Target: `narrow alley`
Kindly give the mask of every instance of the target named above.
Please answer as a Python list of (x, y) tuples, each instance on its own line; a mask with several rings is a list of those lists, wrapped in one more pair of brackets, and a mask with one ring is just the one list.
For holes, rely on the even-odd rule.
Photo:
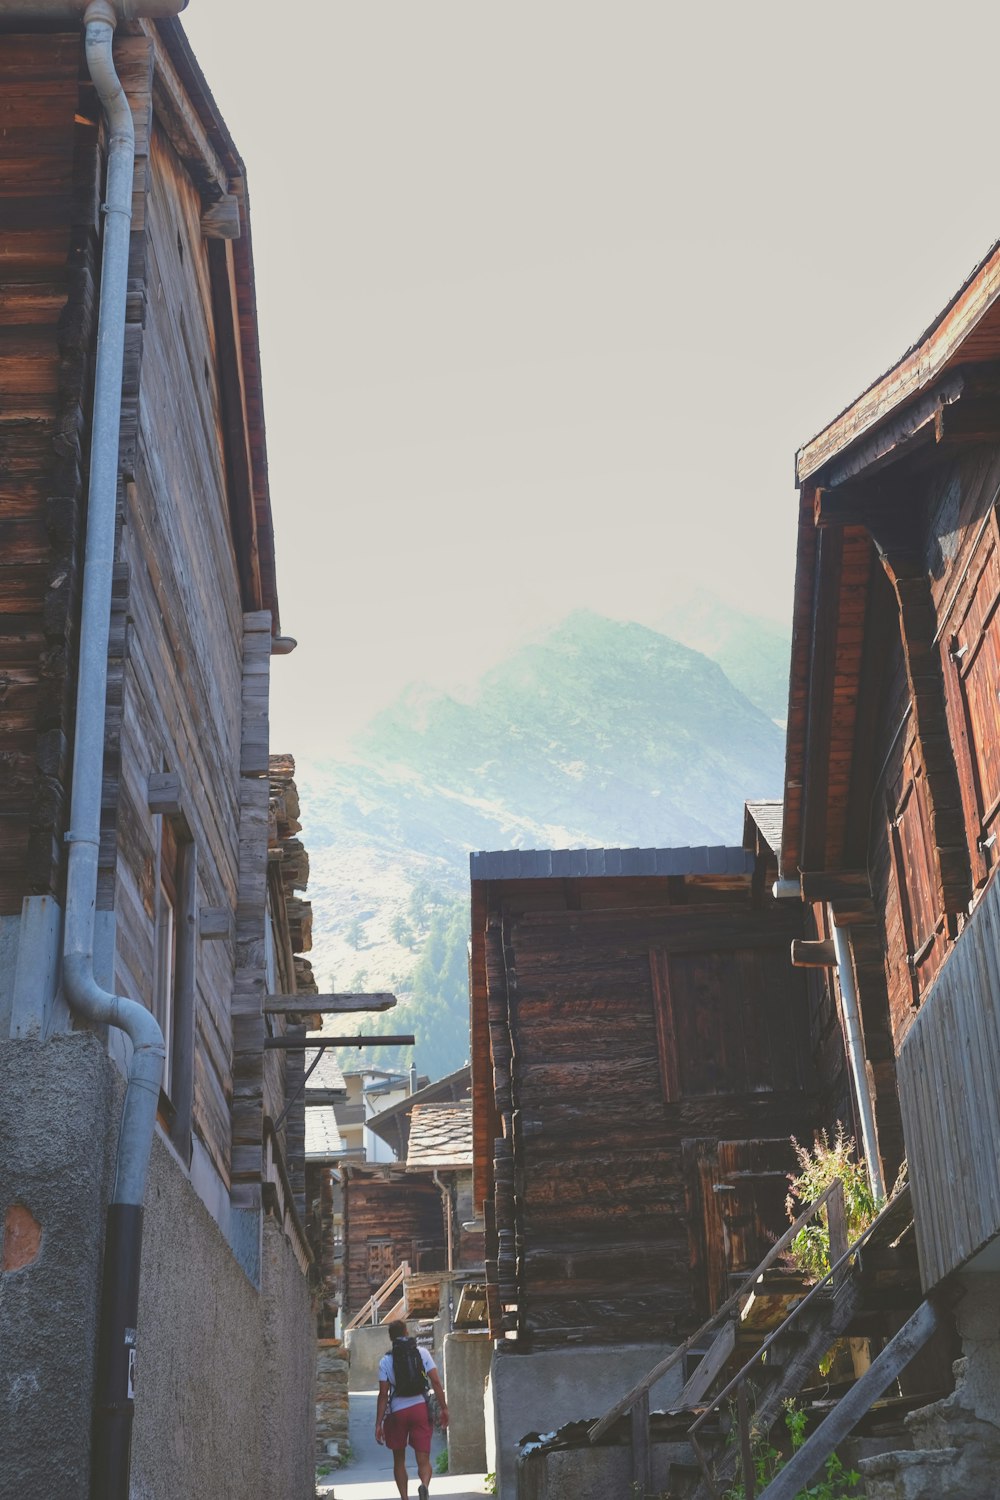
[[(317, 1495), (327, 1500), (397, 1500), (398, 1495), (392, 1472), (392, 1458), (389, 1450), (376, 1444), (374, 1434), (377, 1391), (350, 1392), (350, 1441), (353, 1458), (348, 1467), (317, 1480)], [(475, 1500), (487, 1493), (483, 1475), (435, 1474), (430, 1489), (431, 1496), (449, 1496), (453, 1500)], [(446, 1451), (446, 1443), (441, 1433), (435, 1432), (431, 1463)], [(415, 1500), (418, 1488), (411, 1454), (409, 1467), (412, 1477), (409, 1492), (410, 1500)]]

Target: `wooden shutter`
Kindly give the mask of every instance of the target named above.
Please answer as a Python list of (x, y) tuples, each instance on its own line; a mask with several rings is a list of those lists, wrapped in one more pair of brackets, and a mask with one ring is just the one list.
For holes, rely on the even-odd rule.
[(894, 921), (891, 913), (887, 922), (887, 942), (890, 971), (897, 976), (893, 989), (900, 1005), (905, 990), (910, 1004), (916, 1006), (940, 963), (945, 919), (940, 907), (926, 779), (920, 762), (916, 739), (911, 738), (903, 757), (900, 774), (890, 793), (887, 811), (897, 909)]
[(663, 1096), (668, 1105), (686, 1096), (741, 1095), (805, 1087), (806, 1075), (802, 1029), (805, 1015), (802, 975), (789, 964), (787, 938), (727, 949), (654, 950), (650, 956)]
[(1000, 609), (1000, 555), (998, 551), (997, 519), (995, 510), (991, 515), (954, 608), (943, 643), (946, 652), (945, 671), (951, 734), (955, 743), (976, 885), (982, 885), (998, 857), (996, 837), (1000, 830)]

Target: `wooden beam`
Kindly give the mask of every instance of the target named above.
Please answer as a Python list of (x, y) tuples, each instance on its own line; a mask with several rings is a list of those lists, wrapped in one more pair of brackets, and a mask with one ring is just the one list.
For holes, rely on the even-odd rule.
[(319, 1035), (307, 1035), (300, 1037), (290, 1037), (286, 1036), (265, 1038), (263, 1044), (265, 1050), (301, 1051), (318, 1049), (323, 1050), (333, 1047), (398, 1046), (415, 1045), (414, 1035), (398, 1035), (370, 1036), (362, 1035), (332, 1038)]
[(398, 1002), (394, 994), (386, 992), (368, 993), (338, 993), (310, 995), (292, 995), (276, 994), (265, 997), (263, 1013), (281, 1015), (304, 1012), (323, 1014), (338, 1014), (371, 1011), (384, 1011), (395, 1007)]
[(869, 875), (866, 870), (823, 870), (819, 871), (801, 871), (800, 876), (801, 899), (807, 903), (834, 901), (850, 901), (861, 898), (870, 900), (871, 895)]
[(963, 444), (980, 443), (995, 444), (1000, 443), (1000, 402), (995, 395), (964, 400), (939, 410), (935, 423), (935, 434), (937, 442)]
[(793, 1500), (807, 1486), (829, 1456), (850, 1433), (872, 1406), (943, 1324), (943, 1315), (934, 1302), (925, 1301), (886, 1346), (867, 1371), (857, 1381), (815, 1432), (807, 1440), (760, 1496), (760, 1500)]
[(157, 815), (176, 816), (182, 814), (182, 790), (180, 776), (175, 773), (154, 773), (149, 776), (147, 790), (147, 803), (150, 811)]
[(199, 934), (203, 941), (223, 941), (229, 939), (232, 934), (233, 926), (233, 913), (227, 908), (218, 908), (202, 907), (199, 912)]
[(791, 944), (791, 963), (793, 967), (822, 968), (831, 968), (837, 965), (835, 946), (833, 940), (812, 940), (794, 939)]
[(676, 1403), (678, 1410), (690, 1408), (698, 1404), (725, 1366), (736, 1345), (736, 1318), (731, 1318), (725, 1322), (716, 1338), (687, 1381)]
[(210, 204), (201, 215), (200, 226), (202, 237), (208, 239), (234, 240), (239, 238), (241, 232), (239, 199), (230, 193)]

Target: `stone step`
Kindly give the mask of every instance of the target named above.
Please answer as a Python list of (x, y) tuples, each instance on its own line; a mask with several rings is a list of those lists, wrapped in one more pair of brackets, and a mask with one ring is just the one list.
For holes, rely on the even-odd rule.
[(957, 1447), (932, 1450), (897, 1450), (862, 1460), (858, 1466), (865, 1482), (868, 1500), (944, 1500), (948, 1497), (964, 1500), (994, 1500), (995, 1490), (991, 1490), (988, 1495), (975, 1495), (953, 1487), (961, 1455)]

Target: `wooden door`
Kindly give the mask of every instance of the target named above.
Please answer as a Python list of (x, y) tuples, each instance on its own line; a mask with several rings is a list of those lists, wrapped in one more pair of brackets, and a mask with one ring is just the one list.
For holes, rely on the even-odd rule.
[(690, 1217), (691, 1261), (697, 1289), (706, 1312), (713, 1312), (725, 1301), (739, 1279), (753, 1271), (789, 1224), (784, 1204), (796, 1163), (790, 1140), (784, 1137), (752, 1140), (690, 1141), (684, 1144), (692, 1212)]

